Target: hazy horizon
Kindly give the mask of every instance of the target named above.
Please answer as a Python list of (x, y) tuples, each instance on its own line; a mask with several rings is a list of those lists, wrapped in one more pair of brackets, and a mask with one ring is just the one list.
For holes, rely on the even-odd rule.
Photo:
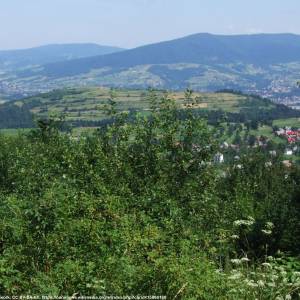
[(184, 2), (177, 0), (130, 0), (124, 1), (116, 0), (46, 0), (42, 2), (37, 0), (22, 1), (18, 0), (10, 0), (0, 5), (0, 26), (5, 29), (0, 31), (0, 50), (21, 49), (51, 44), (82, 43), (93, 43), (124, 48), (131, 48), (203, 32), (228, 35), (237, 34), (270, 33), (287, 33), (300, 34), (300, 19), (298, 15), (300, 8), (300, 0), (286, 0), (283, 7), (281, 0), (265, 0), (262, 4), (261, 0), (255, 0), (241, 3), (241, 0), (212, 0), (208, 1), (188, 0)]

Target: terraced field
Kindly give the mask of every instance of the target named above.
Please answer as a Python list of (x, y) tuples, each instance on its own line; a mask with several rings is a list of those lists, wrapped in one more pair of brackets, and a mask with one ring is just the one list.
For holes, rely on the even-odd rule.
[[(151, 105), (148, 90), (137, 89), (133, 90), (123, 89), (112, 90), (108, 88), (100, 87), (88, 88), (68, 89), (58, 90), (11, 102), (6, 102), (0, 106), (0, 113), (2, 125), (0, 121), (0, 133), (8, 135), (14, 135), (19, 133), (21, 128), (31, 128), (35, 126), (35, 121), (31, 122), (19, 123), (23, 116), (32, 113), (35, 120), (42, 119), (63, 117), (73, 129), (73, 133), (77, 135), (90, 131), (106, 122), (108, 118), (106, 111), (107, 105), (113, 94), (113, 99), (116, 103), (116, 110), (120, 112), (127, 111), (138, 111), (144, 114), (148, 114)], [(274, 136), (272, 126), (276, 125), (280, 127), (290, 126), (300, 128), (300, 112), (258, 97), (236, 93), (223, 92), (211, 93), (202, 93), (196, 92), (192, 94), (194, 106), (203, 118), (207, 118), (210, 125), (215, 126), (219, 120), (223, 123), (224, 128), (228, 128), (229, 124), (241, 124), (245, 132), (246, 124), (252, 121), (257, 122), (257, 128), (252, 128), (248, 134), (256, 136), (265, 136), (279, 143), (283, 141)], [(176, 105), (181, 109), (185, 109), (185, 91), (177, 92), (168, 92), (168, 98), (175, 100)], [(166, 92), (158, 91), (155, 93), (162, 96)], [(233, 134), (231, 137), (227, 137), (229, 141), (235, 136)]]
[[(91, 121), (102, 120), (105, 116), (104, 109), (111, 95), (111, 90), (106, 88), (87, 88), (85, 89), (68, 89), (56, 91), (14, 102), (15, 105), (20, 106), (26, 105), (32, 113), (39, 117), (59, 116), (64, 115), (67, 120), (71, 121), (78, 120)], [(193, 93), (195, 108), (206, 110), (222, 110), (226, 112), (239, 112), (243, 109), (257, 105), (266, 109), (274, 107), (274, 104), (255, 99), (249, 96), (226, 93)], [(118, 90), (114, 92), (118, 111), (124, 111), (137, 110), (143, 112), (147, 112), (150, 106), (150, 102), (146, 90)], [(184, 107), (184, 102), (185, 96), (184, 92), (169, 93), (169, 98), (174, 99), (179, 107)]]

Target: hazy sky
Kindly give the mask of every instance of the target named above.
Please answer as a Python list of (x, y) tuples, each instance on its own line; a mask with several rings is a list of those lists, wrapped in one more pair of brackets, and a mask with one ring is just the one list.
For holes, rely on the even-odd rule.
[(128, 48), (153, 42), (171, 39), (199, 32), (205, 32), (227, 34), (269, 32), (285, 32), (300, 33), (300, 0), (0, 0), (0, 49), (23, 48), (52, 43), (91, 42), (102, 44), (119, 46)]

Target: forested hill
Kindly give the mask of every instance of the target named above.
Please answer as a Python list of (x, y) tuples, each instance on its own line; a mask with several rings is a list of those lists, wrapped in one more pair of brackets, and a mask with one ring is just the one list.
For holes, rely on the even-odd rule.
[(198, 34), (170, 41), (158, 43), (104, 56), (98, 56), (73, 60), (65, 62), (45, 65), (40, 74), (55, 77), (77, 75), (82, 73), (86, 73), (93, 69), (108, 67), (118, 71), (119, 69), (133, 67), (139, 65), (169, 64), (188, 63), (203, 64), (208, 65), (238, 63), (260, 65), (264, 66), (270, 64), (300, 61), (300, 36), (291, 34), (268, 34), (246, 35), (227, 36), (207, 34)]

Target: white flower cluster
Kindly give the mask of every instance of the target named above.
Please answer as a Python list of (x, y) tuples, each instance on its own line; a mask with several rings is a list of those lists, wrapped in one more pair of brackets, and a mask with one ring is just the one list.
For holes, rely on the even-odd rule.
[(254, 269), (249, 266), (248, 264), (244, 265), (243, 262), (248, 262), (249, 260), (247, 256), (240, 259), (231, 259), (233, 269), (229, 274), (221, 270), (219, 270), (218, 274), (222, 274), (223, 278), (227, 278), (229, 281), (231, 299), (241, 299), (247, 294), (250, 298), (248, 299), (280, 299), (284, 300), (295, 299), (300, 299), (300, 272), (296, 271), (291, 273), (283, 259), (269, 256), (266, 261), (259, 265)]
[(243, 257), (240, 259), (232, 259), (230, 260), (232, 264), (237, 265), (239, 265), (246, 262), (248, 262), (251, 260), (247, 257)]
[(233, 225), (237, 227), (242, 226), (249, 226), (253, 225), (255, 221), (254, 218), (253, 218), (249, 216), (248, 219), (244, 220), (238, 220), (234, 221)]
[(262, 232), (266, 235), (271, 235), (274, 227), (274, 224), (272, 222), (268, 222), (265, 224), (265, 228), (261, 230), (263, 231)]

